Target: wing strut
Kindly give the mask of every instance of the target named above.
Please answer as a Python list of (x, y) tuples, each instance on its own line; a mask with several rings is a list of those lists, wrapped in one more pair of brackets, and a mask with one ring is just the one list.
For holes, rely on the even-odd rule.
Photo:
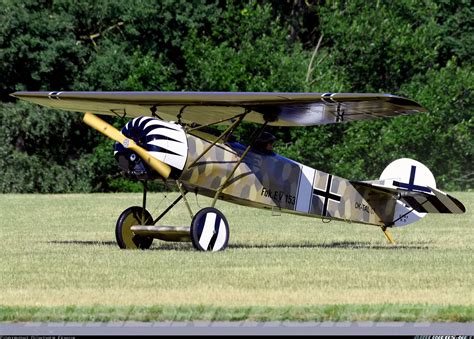
[(262, 133), (266, 127), (269, 121), (265, 121), (261, 127), (257, 132), (252, 135), (251, 141), (245, 151), (241, 155), (239, 160), (234, 167), (223, 183), (220, 186), (216, 192), (212, 202), (211, 207), (215, 207), (215, 205), (219, 196), (241, 163), (247, 154), (250, 150), (254, 143), (257, 139)]
[(234, 120), (237, 118), (240, 118), (241, 116), (246, 117), (244, 116), (250, 112), (247, 108), (246, 111), (243, 113), (237, 115), (230, 118), (223, 119), (210, 123), (204, 125), (200, 125), (196, 127), (187, 128), (185, 132), (189, 132), (197, 130), (214, 125), (222, 123), (227, 121)]
[(190, 205), (185, 196), (187, 193), (188, 192), (184, 190), (183, 187), (182, 183), (178, 180), (176, 180), (176, 183), (180, 192), (181, 196), (183, 199), (190, 215), (191, 219), (191, 221), (194, 217), (194, 215), (190, 206)]
[[(230, 133), (241, 123), (248, 111), (245, 112), (237, 116), (235, 116), (239, 118), (232, 124), (215, 140), (190, 164), (188, 165), (188, 169), (195, 165), (197, 162), (199, 160), (215, 145), (222, 139), (227, 135)], [(191, 129), (187, 131), (187, 132), (208, 126), (219, 122), (215, 122), (215, 123), (210, 124)], [(227, 119), (225, 120), (229, 120), (231, 119)]]

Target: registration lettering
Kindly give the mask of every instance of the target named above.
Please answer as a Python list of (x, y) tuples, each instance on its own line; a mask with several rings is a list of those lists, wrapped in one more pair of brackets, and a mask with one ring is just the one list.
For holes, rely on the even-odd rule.
[(262, 187), (261, 194), (262, 196), (270, 198), (274, 201), (278, 203), (284, 202), (288, 205), (295, 205), (296, 198), (292, 195), (284, 192), (285, 191), (273, 190), (268, 188)]

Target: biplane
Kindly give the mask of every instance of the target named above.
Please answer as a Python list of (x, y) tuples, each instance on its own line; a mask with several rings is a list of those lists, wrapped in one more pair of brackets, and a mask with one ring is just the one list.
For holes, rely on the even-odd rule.
[[(366, 181), (348, 180), (310, 167), (267, 150), (259, 149), (258, 144), (267, 126), (310, 126), (422, 113), (427, 110), (410, 99), (388, 94), (324, 93), (253, 93), (231, 92), (15, 92), (14, 97), (52, 108), (85, 113), (84, 122), (115, 141), (114, 156), (123, 172), (129, 177), (143, 181), (143, 205), (130, 207), (121, 213), (116, 224), (116, 237), (118, 245), (125, 249), (149, 249), (154, 239), (169, 241), (190, 241), (198, 251), (217, 251), (226, 249), (229, 239), (229, 224), (223, 213), (215, 207), (219, 199), (241, 205), (328, 220), (336, 220), (377, 226), (383, 231), (390, 243), (395, 243), (387, 228), (404, 226), (422, 218), (428, 213), (465, 213), (465, 208), (460, 201), (436, 188), (435, 178), (427, 167), (415, 160), (404, 158), (396, 160), (387, 166), (378, 180)], [(181, 195), (154, 218), (147, 209), (147, 180), (162, 180), (177, 187)], [(161, 225), (160, 221), (182, 199), (192, 219), (190, 226), (174, 227)], [(210, 205), (194, 213), (185, 197), (188, 191), (212, 198)], [(237, 127), (244, 122), (253, 122), (255, 127), (253, 135), (245, 146), (232, 135)], [(131, 118), (120, 131), (101, 119), (96, 115), (112, 115)], [(225, 125), (220, 133), (215, 133), (217, 125)]]

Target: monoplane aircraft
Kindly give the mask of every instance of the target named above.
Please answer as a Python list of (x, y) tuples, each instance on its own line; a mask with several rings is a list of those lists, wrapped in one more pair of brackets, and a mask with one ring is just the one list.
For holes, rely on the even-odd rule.
[[(169, 241), (191, 241), (196, 249), (202, 251), (216, 251), (226, 249), (229, 238), (229, 225), (223, 213), (215, 207), (219, 199), (243, 205), (329, 220), (333, 219), (377, 226), (383, 230), (389, 242), (394, 242), (387, 228), (407, 225), (420, 219), (428, 213), (465, 213), (465, 206), (455, 198), (437, 189), (434, 176), (426, 166), (412, 159), (398, 159), (387, 166), (377, 181), (359, 181), (347, 180), (294, 161), (257, 146), (266, 126), (309, 126), (388, 117), (426, 112), (424, 108), (412, 100), (388, 94), (324, 93), (252, 93), (230, 92), (15, 92), (14, 97), (56, 109), (84, 112), (84, 122), (115, 141), (114, 156), (127, 176), (144, 181), (143, 206), (132, 206), (121, 213), (116, 224), (116, 239), (120, 248), (150, 248), (154, 238)], [(147, 210), (147, 180), (162, 179), (177, 186), (180, 196), (155, 219)], [(160, 219), (182, 199), (185, 203), (192, 219), (191, 226), (175, 227), (160, 225)], [(258, 124), (247, 146), (232, 138), (232, 132), (244, 121)], [(194, 213), (185, 199), (188, 191), (213, 198), (210, 205)], [(134, 118), (119, 131), (95, 114)], [(225, 130), (217, 135), (209, 131), (213, 125), (226, 125)]]

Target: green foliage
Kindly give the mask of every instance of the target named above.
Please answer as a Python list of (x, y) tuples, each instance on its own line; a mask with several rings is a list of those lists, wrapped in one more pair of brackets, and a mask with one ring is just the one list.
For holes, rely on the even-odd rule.
[(199, 35), (197, 30), (192, 31), (184, 45), (184, 54), (187, 65), (186, 88), (194, 90), (231, 91), (299, 91), (304, 90), (304, 79), (307, 61), (307, 56), (297, 44), (289, 46), (285, 40), (286, 31), (281, 25), (279, 21), (271, 17), (270, 5), (248, 5), (241, 8), (231, 2), (222, 14), (221, 19), (212, 26), (212, 34), (207, 36)]
[(443, 31), (441, 38), (441, 44), (438, 56), (439, 64), (446, 64), (454, 55), (463, 64), (467, 66), (472, 65), (474, 60), (473, 48), (474, 44), (474, 6), (470, 0), (446, 0), (437, 2), (438, 10), (435, 14), (437, 23), (442, 27)]
[(0, 72), (2, 79), (0, 83), (1, 97), (3, 101), (8, 100), (7, 95), (14, 90), (29, 89), (70, 89), (75, 77), (81, 70), (80, 66), (83, 62), (84, 50), (77, 44), (72, 23), (74, 18), (68, 13), (53, 12), (49, 3), (31, 0), (18, 2), (2, 0), (0, 19), (2, 23), (0, 30)]
[(0, 147), (0, 168), (2, 168), (2, 179), (0, 183), (0, 192), (87, 192), (91, 190), (91, 181), (93, 177), (93, 171), (90, 154), (91, 149), (83, 142), (83, 138), (90, 136), (91, 132), (82, 124), (78, 114), (61, 112), (36, 107), (21, 102), (16, 104), (2, 104), (0, 118), (0, 139), (5, 141)]
[[(461, 68), (454, 62), (448, 62), (447, 66), (437, 71), (431, 70), (425, 75), (420, 75), (402, 88), (403, 92), (417, 100), (429, 110), (429, 114), (425, 118), (426, 122), (419, 124), (417, 129), (409, 125), (409, 131), (404, 131), (403, 136), (408, 135), (417, 143), (416, 154), (434, 173), (439, 185), (448, 189), (458, 188), (467, 189), (473, 187), (474, 179), (474, 117), (473, 113), (474, 103), (474, 69), (472, 65)], [(401, 132), (397, 125), (390, 129), (391, 133)], [(403, 139), (399, 144), (402, 148), (407, 143)], [(388, 135), (386, 140), (393, 140), (392, 135)]]
[(135, 52), (131, 58), (131, 66), (130, 71), (123, 84), (124, 89), (136, 91), (171, 91), (176, 90), (177, 86), (174, 76), (177, 71), (175, 66), (165, 61), (162, 54), (157, 57), (155, 57), (150, 53), (143, 55), (139, 52)]
[(336, 66), (347, 69), (352, 91), (393, 91), (398, 89), (401, 83), (418, 73), (423, 72), (434, 65), (440, 42), (440, 35), (441, 29), (437, 24), (434, 17), (437, 8), (434, 3), (428, 2), (422, 7), (418, 1), (407, 0), (403, 1), (386, 2), (344, 1), (320, 8), (321, 28), (325, 38), (324, 45), (331, 49), (331, 58)]
[[(84, 127), (79, 114), (53, 111), (12, 101), (8, 94), (16, 90), (80, 90), (243, 91), (392, 92), (417, 100), (430, 110), (428, 114), (384, 120), (305, 128), (271, 129), (280, 139), (276, 149), (284, 155), (314, 167), (354, 179), (376, 178), (387, 164), (398, 157), (411, 157), (423, 162), (433, 170), (440, 186), (450, 189), (471, 189), (473, 180), (473, 108), (473, 4), (467, 0), (425, 1), (405, 0), (394, 2), (334, 1), (325, 3), (300, 0), (291, 2), (250, 0), (245, 2), (200, 0), (188, 1), (66, 1), (0, 0), (0, 100), (0, 136), (4, 142), (0, 147), (0, 163), (2, 170), (1, 192), (135, 191), (140, 185), (123, 179), (112, 156), (113, 143)], [(238, 131), (242, 140), (248, 139), (255, 126), (243, 125)], [(125, 121), (110, 119), (119, 129)]]

